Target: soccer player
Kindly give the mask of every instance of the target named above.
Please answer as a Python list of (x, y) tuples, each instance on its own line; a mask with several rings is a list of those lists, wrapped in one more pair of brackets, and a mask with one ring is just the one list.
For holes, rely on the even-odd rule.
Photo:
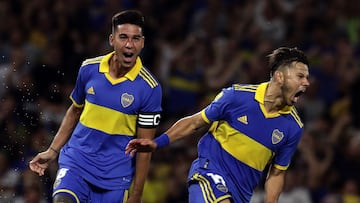
[(208, 129), (207, 133), (202, 137), (198, 144), (198, 157), (192, 164), (188, 178), (189, 203), (196, 203), (220, 202), (225, 203), (233, 202), (240, 203), (249, 202), (255, 188), (261, 180), (263, 172), (268, 171), (265, 186), (266, 193), (265, 198), (266, 203), (276, 203), (284, 185), (285, 171), (289, 166), (291, 158), (301, 137), (304, 127), (294, 106), (309, 85), (309, 74), (307, 58), (302, 51), (296, 48), (281, 47), (269, 54), (270, 81), (259, 84), (235, 84), (229, 88), (223, 89), (211, 103), (199, 113), (180, 119), (163, 134), (153, 140), (149, 139), (137, 139), (131, 140), (126, 148), (126, 153), (132, 156), (137, 152), (150, 151), (161, 148), (179, 139), (193, 134), (199, 130)]
[[(55, 137), (47, 150), (36, 155), (30, 162), (30, 168), (41, 176), (52, 161), (56, 159), (59, 153), (59, 168), (53, 188), (53, 202), (77, 203), (84, 202), (140, 203), (144, 184), (150, 163), (151, 153), (138, 153), (136, 158), (125, 155), (125, 148), (129, 140), (136, 138), (134, 137), (153, 139), (155, 134), (155, 130), (159, 123), (161, 108), (162, 93), (161, 86), (151, 73), (143, 66), (139, 55), (144, 45), (143, 29), (144, 25), (144, 18), (139, 11), (127, 10), (114, 15), (112, 19), (112, 31), (109, 37), (109, 42), (114, 51), (106, 55), (86, 60), (81, 65), (75, 86), (70, 96), (73, 103), (69, 108)], [(130, 196), (128, 189), (132, 186)]]

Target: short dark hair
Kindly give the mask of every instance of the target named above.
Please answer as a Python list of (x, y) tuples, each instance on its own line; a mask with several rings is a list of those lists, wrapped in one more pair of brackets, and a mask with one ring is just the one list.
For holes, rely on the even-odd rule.
[(114, 31), (118, 25), (125, 24), (131, 24), (136, 25), (142, 28), (142, 30), (143, 30), (145, 23), (145, 19), (143, 15), (140, 11), (136, 10), (126, 10), (116, 13), (112, 18), (112, 29), (113, 33)]
[(280, 67), (285, 65), (285, 66), (290, 64), (293, 62), (300, 62), (309, 65), (308, 59), (307, 58), (303, 51), (302, 51), (297, 48), (279, 47), (281, 48), (276, 49), (270, 54), (268, 56), (269, 59), (270, 75), (272, 77), (274, 72)]

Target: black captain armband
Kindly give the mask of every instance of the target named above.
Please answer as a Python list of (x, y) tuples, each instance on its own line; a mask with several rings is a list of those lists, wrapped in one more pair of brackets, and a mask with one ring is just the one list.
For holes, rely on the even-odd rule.
[(152, 113), (141, 113), (138, 115), (138, 119), (137, 123), (138, 127), (147, 128), (153, 128), (157, 127), (160, 123), (161, 116), (159, 112), (156, 112)]

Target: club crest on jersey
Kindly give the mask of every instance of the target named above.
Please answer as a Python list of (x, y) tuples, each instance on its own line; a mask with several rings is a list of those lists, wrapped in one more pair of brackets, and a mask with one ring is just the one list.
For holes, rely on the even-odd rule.
[(276, 144), (280, 142), (283, 138), (284, 137), (284, 133), (278, 130), (279, 129), (274, 129), (276, 130), (273, 130), (272, 135), (272, 144)]
[(132, 104), (134, 100), (134, 96), (130, 94), (126, 93), (123, 93), (121, 96), (121, 103), (124, 108), (128, 107)]
[(228, 192), (228, 188), (224, 185), (223, 184), (220, 184), (216, 185), (216, 188), (221, 191), (221, 192), (226, 193)]

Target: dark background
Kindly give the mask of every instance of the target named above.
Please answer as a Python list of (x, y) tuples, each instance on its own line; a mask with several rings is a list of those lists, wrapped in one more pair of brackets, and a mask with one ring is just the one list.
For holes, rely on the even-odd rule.
[[(108, 42), (111, 18), (114, 13), (126, 9), (140, 9), (146, 17), (145, 46), (142, 55), (143, 64), (152, 71), (162, 84), (164, 97), (163, 105), (164, 111), (158, 134), (164, 131), (179, 118), (197, 112), (207, 105), (221, 89), (235, 83), (257, 83), (269, 80), (269, 70), (267, 66), (266, 56), (272, 50), (281, 46), (297, 47), (305, 52), (310, 60), (311, 86), (296, 107), (305, 124), (305, 132), (288, 173), (287, 181), (279, 203), (325, 203), (329, 202), (360, 203), (360, 111), (359, 107), (360, 73), (359, 61), (360, 53), (360, 3), (356, 0), (187, 0), (179, 1), (157, 0), (0, 0), (0, 186), (0, 202), (33, 203), (51, 202), (51, 187), (56, 174), (57, 165), (53, 164), (44, 177), (40, 178), (28, 169), (28, 161), (38, 152), (47, 149), (70, 103), (69, 96), (75, 82), (77, 72), (83, 60), (111, 52)], [(186, 177), (191, 162), (196, 156), (196, 144), (201, 135), (195, 135), (154, 153), (149, 177), (144, 190), (144, 203), (174, 203), (187, 202)], [(262, 203), (263, 188), (260, 184), (251, 203)]]

